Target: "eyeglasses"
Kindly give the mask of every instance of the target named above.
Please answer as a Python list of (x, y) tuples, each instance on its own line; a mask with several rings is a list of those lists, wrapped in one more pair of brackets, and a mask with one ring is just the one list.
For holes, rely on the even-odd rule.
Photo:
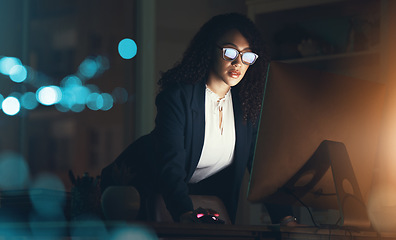
[(218, 48), (222, 49), (223, 53), (223, 59), (227, 61), (232, 61), (236, 59), (239, 55), (241, 55), (242, 63), (244, 63), (246, 65), (253, 65), (259, 56), (256, 54), (252, 52), (244, 52), (242, 53), (237, 50), (233, 48), (222, 47), (218, 46)]

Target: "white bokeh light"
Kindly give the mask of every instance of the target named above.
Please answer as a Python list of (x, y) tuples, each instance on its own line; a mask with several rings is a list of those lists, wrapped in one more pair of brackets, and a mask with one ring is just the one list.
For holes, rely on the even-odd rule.
[(59, 87), (55, 86), (44, 86), (46, 87), (41, 87), (41, 88), (37, 90), (36, 95), (37, 101), (44, 105), (49, 106), (60, 102), (62, 97), (62, 93)]
[(12, 116), (17, 114), (20, 110), (20, 103), (18, 99), (14, 97), (7, 97), (7, 98), (3, 100), (2, 105), (2, 109), (5, 114)]

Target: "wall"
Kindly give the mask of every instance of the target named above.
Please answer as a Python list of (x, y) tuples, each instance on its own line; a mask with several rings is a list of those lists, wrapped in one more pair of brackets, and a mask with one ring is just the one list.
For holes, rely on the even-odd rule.
[[(26, 37), (26, 32), (24, 31), (23, 24), (24, 19), (23, 14), (24, 9), (22, 0), (17, 0), (15, 1), (1, 1), (0, 4), (0, 56), (13, 56), (21, 59), (24, 57), (24, 53), (26, 46), (22, 46)], [(21, 122), (12, 118), (2, 114), (0, 121), (0, 129), (1, 133), (0, 138), (0, 150), (7, 150), (18, 151), (20, 148), (19, 142), (20, 144), (19, 130)], [(1, 74), (0, 75), (0, 94), (5, 98), (11, 93), (18, 90), (19, 88), (18, 84), (13, 83), (9, 78)]]
[(192, 38), (202, 25), (212, 17), (216, 15), (231, 12), (235, 12), (246, 13), (247, 8), (244, 0), (219, 0), (215, 1), (209, 0), (202, 0), (198, 1), (188, 0), (168, 0), (164, 1), (158, 0), (156, 4), (156, 62), (156, 79), (160, 77), (159, 71), (165, 71), (172, 67), (176, 62), (180, 60), (183, 53)]

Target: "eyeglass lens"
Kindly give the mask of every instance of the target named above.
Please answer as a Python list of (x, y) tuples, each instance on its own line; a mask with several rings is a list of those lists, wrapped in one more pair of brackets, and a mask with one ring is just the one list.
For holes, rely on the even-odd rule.
[[(236, 49), (230, 48), (224, 48), (224, 59), (230, 61), (234, 60), (237, 56), (238, 58), (239, 53)], [(246, 63), (247, 64), (253, 64), (257, 58), (255, 54), (251, 52), (244, 52), (246, 53), (241, 53), (242, 58), (242, 62)]]
[(233, 60), (237, 57), (239, 53), (234, 49), (230, 48), (225, 48), (224, 52), (224, 56), (228, 59), (225, 60)]

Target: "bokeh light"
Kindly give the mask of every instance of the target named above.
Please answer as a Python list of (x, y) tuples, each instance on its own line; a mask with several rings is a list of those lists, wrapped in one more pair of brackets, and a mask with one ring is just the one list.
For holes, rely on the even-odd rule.
[[(3, 227), (0, 230), (0, 236), (2, 236), (1, 240), (2, 239), (21, 239), (21, 237), (21, 236), (25, 236), (22, 239), (31, 239), (26, 237), (30, 236), (30, 234), (28, 230), (24, 229), (20, 229)], [(4, 219), (8, 219), (10, 218), (6, 218)]]
[(64, 107), (64, 106), (60, 104), (56, 104), (55, 107), (58, 111), (63, 112), (67, 112), (71, 109), (70, 108)]
[[(30, 214), (29, 225), (31, 238), (27, 239), (36, 240), (40, 239), (47, 240), (54, 240), (65, 239), (68, 233), (66, 219), (63, 217), (58, 217), (60, 216), (54, 217), (42, 216), (35, 212)], [(49, 222), (55, 223), (51, 227), (47, 227)]]
[(51, 85), (53, 86), (44, 86), (38, 89), (36, 93), (36, 97), (37, 101), (44, 105), (48, 106), (53, 105), (61, 101), (62, 95), (61, 89), (59, 87), (55, 86)]
[[(29, 195), (32, 202), (33, 207), (37, 214), (41, 216), (50, 217), (60, 217), (64, 216), (63, 211), (63, 207), (65, 203), (66, 198), (65, 190), (64, 186), (62, 182), (58, 177), (54, 175), (49, 173), (45, 173), (38, 176), (34, 181), (30, 187), (29, 191)], [(50, 197), (42, 197), (43, 190), (52, 190)]]
[(25, 92), (21, 97), (21, 106), (26, 109), (31, 110), (35, 109), (38, 105), (37, 99), (36, 98), (36, 94), (32, 92)]
[(95, 59), (95, 60), (97, 63), (99, 67), (99, 70), (101, 70), (97, 73), (103, 73), (105, 71), (109, 69), (110, 65), (108, 58), (103, 56), (97, 56)]
[(82, 86), (82, 82), (81, 79), (74, 75), (72, 75), (65, 77), (61, 82), (61, 86), (64, 88), (72, 88), (76, 86)]
[(91, 93), (96, 93), (94, 92), (99, 93), (101, 92), (98, 86), (93, 84), (87, 84), (86, 87), (88, 88)]
[(71, 110), (77, 112), (81, 112), (85, 107), (86, 102), (88, 96), (91, 92), (89, 88), (85, 86), (83, 86), (81, 80), (80, 80), (76, 77), (69, 77), (69, 78), (62, 80), (62, 98), (60, 102), (59, 102), (62, 107), (61, 109), (67, 110)]
[(122, 104), (127, 102), (128, 98), (128, 93), (126, 89), (125, 88), (117, 87), (112, 91), (112, 95), (113, 97), (115, 102)]
[[(129, 98), (128, 93), (125, 88), (117, 87), (110, 93), (102, 93), (98, 86), (91, 84), (84, 84), (87, 80), (99, 75), (109, 68), (109, 60), (103, 56), (92, 56), (88, 57), (79, 65), (77, 73), (68, 76), (61, 80), (59, 86), (51, 85), (54, 81), (43, 74), (35, 71), (28, 66), (24, 66), (18, 58), (10, 57), (0, 56), (0, 73), (9, 76), (12, 81), (19, 83), (30, 81), (29, 84), (37, 88), (37, 92), (25, 92), (27, 87), (20, 93), (15, 92), (6, 99), (0, 94), (0, 108), (5, 113), (9, 115), (14, 115), (20, 112), (22, 107), (26, 114), (26, 110), (34, 110), (40, 104), (47, 106), (54, 105), (57, 110), (61, 112), (81, 112), (86, 108), (96, 111), (98, 110), (107, 111), (111, 109), (115, 103), (126, 103)], [(136, 43), (131, 39), (126, 38), (121, 41), (119, 45), (120, 54), (127, 58), (131, 58), (135, 56), (137, 51)]]
[(130, 59), (134, 57), (137, 53), (137, 46), (134, 40), (127, 38), (125, 38), (119, 42), (118, 49), (120, 56), (125, 59)]
[(74, 97), (76, 103), (79, 104), (84, 105), (89, 94), (90, 94), (90, 90), (85, 86), (77, 86), (73, 88), (72, 89), (72, 90), (75, 96)]
[(94, 77), (97, 73), (99, 69), (100, 65), (99, 67), (97, 63), (94, 59), (87, 58), (80, 64), (79, 69), (79, 73), (84, 77), (89, 79), (90, 78)]
[(71, 236), (72, 236), (76, 237), (71, 239), (79, 239), (87, 237), (87, 238), (92, 239), (109, 239), (108, 232), (104, 223), (102, 220), (93, 216), (82, 216), (79, 220), (75, 220), (71, 222), (70, 227)]
[(92, 110), (96, 111), (102, 108), (104, 103), (102, 95), (98, 93), (91, 93), (87, 98), (87, 107)]
[(129, 239), (150, 240), (157, 240), (158, 238), (154, 232), (145, 227), (136, 225), (134, 226), (126, 226), (115, 230), (111, 235), (111, 240), (119, 240)]
[(19, 92), (13, 92), (9, 94), (9, 97), (14, 97), (18, 99), (19, 100), (22, 96), (23, 95)]
[(100, 109), (104, 111), (110, 110), (113, 106), (114, 101), (112, 96), (110, 94), (106, 93), (102, 93), (101, 95), (103, 99), (103, 105)]
[(18, 65), (22, 65), (21, 61), (17, 58), (13, 57), (4, 57), (0, 59), (0, 73), (1, 73), (5, 75), (10, 75), (10, 71), (14, 66)]
[(3, 95), (0, 94), (0, 110), (2, 107), (2, 103), (4, 99)]
[(73, 93), (72, 89), (63, 89), (62, 92), (62, 97), (60, 102), (58, 103), (65, 109), (70, 110), (75, 103), (76, 105), (76, 98), (74, 92)]
[(85, 109), (85, 105), (83, 104), (75, 104), (69, 109), (72, 111), (77, 113), (81, 112)]
[(29, 180), (29, 169), (28, 165), (24, 159), (21, 154), (10, 152), (4, 152), (0, 154), (0, 188), (3, 190), (12, 190), (23, 189), (27, 184)]
[(27, 78), (27, 69), (22, 65), (15, 65), (10, 69), (9, 74), (9, 76), (11, 80), (17, 83), (20, 83), (26, 80)]
[(33, 69), (29, 68), (28, 72), (29, 72), (28, 76), (29, 84), (30, 84), (36, 88), (41, 88), (39, 87), (50, 85), (53, 83), (53, 79), (52, 79), (44, 73), (35, 71)]
[(10, 96), (3, 100), (1, 106), (2, 104), (2, 109), (5, 114), (12, 116), (17, 114), (20, 110), (20, 103), (18, 99), (16, 97)]

